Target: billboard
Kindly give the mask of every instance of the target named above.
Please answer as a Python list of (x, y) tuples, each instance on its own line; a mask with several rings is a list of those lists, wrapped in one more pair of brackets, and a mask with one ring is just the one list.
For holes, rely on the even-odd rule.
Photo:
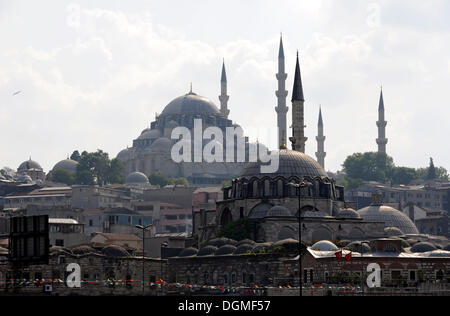
[(19, 263), (48, 264), (49, 254), (49, 224), (48, 215), (43, 216), (15, 217), (10, 219), (9, 252), (10, 261), (14, 263)]

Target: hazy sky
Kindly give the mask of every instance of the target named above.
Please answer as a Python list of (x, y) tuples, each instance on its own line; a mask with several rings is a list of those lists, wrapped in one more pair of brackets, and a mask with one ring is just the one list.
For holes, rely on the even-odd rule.
[(445, 0), (423, 1), (364, 1), (236, 0), (222, 1), (206, 0), (126, 1), (0, 0), (0, 165), (15, 168), (30, 156), (44, 167), (46, 172), (76, 149), (92, 151), (102, 149), (114, 157), (121, 149), (126, 148), (171, 100), (189, 91), (189, 83), (193, 82), (194, 92), (209, 98), (219, 105), (221, 61), (225, 57), (229, 84), (231, 119), (242, 126), (251, 137), (274, 147), (276, 136), (276, 79), (279, 36), (283, 32), (288, 76), (287, 87), (291, 98), (296, 49), (300, 51), (305, 98), (307, 153), (315, 158), (318, 111), (322, 104), (326, 137), (326, 169), (337, 171), (347, 156), (355, 152), (376, 151), (376, 123), (380, 86), (383, 85), (387, 122), (388, 152), (398, 166), (425, 167), (432, 156), (436, 164), (450, 169), (450, 150), (447, 144), (450, 128), (448, 121), (450, 114), (449, 94), (450, 82), (450, 2)]

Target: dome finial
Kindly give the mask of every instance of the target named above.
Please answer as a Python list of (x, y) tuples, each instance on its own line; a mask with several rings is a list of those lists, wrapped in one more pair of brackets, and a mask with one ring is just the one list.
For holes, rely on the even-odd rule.
[(282, 143), (280, 147), (281, 150), (287, 150), (286, 141), (285, 137), (283, 135), (282, 139)]
[(194, 93), (193, 92), (193, 86), (191, 81), (190, 86), (190, 94)]

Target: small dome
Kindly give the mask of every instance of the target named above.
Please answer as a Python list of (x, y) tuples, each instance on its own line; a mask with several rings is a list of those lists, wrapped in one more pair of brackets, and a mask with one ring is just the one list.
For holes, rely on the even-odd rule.
[(103, 254), (108, 257), (117, 257), (115, 258), (129, 257), (129, 253), (122, 247), (117, 245), (110, 245), (103, 248), (102, 251)]
[(85, 245), (81, 246), (79, 246), (72, 248), (72, 253), (78, 255), (85, 255), (90, 253), (94, 253), (96, 252), (92, 247)]
[(310, 247), (314, 250), (325, 251), (337, 251), (338, 249), (338, 247), (333, 243), (329, 241), (319, 241), (312, 246)]
[(156, 129), (152, 129), (154, 130), (144, 130), (144, 131), (138, 138), (139, 140), (143, 140), (148, 139), (152, 140), (160, 138), (162, 136), (160, 131)]
[(347, 209), (343, 209), (339, 211), (336, 217), (336, 219), (343, 219), (341, 220), (350, 219), (361, 219), (361, 217), (358, 213), (358, 212), (352, 209), (348, 208)]
[(405, 234), (417, 234), (419, 233), (415, 225), (407, 215), (400, 211), (388, 206), (380, 205), (372, 205), (358, 211), (359, 214), (364, 221), (375, 222), (384, 222), (386, 227), (395, 227), (401, 230)]
[(235, 246), (237, 245), (237, 241), (227, 238), (216, 238), (211, 240), (205, 245), (210, 246), (214, 246), (219, 248), (225, 245), (231, 245)]
[(19, 172), (21, 172), (26, 171), (30, 169), (34, 169), (43, 170), (39, 163), (36, 162), (30, 159), (30, 160), (24, 162), (19, 166), (18, 171)]
[(422, 253), (437, 250), (436, 246), (428, 242), (420, 242), (416, 244), (411, 248), (411, 252), (416, 253)]
[(252, 245), (256, 244), (256, 242), (252, 240), (248, 239), (246, 239), (239, 241), (236, 245), (238, 248), (240, 245), (247, 244)]
[(158, 139), (154, 141), (154, 142), (150, 147), (151, 152), (154, 153), (170, 153), (172, 148), (172, 141), (167, 138), (158, 138)]
[(70, 159), (66, 159), (59, 162), (54, 166), (52, 170), (53, 172), (59, 169), (61, 169), (75, 174), (77, 170), (77, 168), (79, 164), (78, 162)]
[(274, 243), (271, 248), (283, 247), (285, 250), (291, 253), (299, 251), (298, 250), (299, 244), (298, 240), (290, 238), (289, 239), (281, 240)]
[(117, 158), (118, 159), (122, 161), (124, 161), (128, 160), (130, 151), (129, 151), (128, 147), (127, 149), (124, 149), (118, 153)]
[(265, 217), (269, 218), (272, 217), (294, 217), (286, 207), (277, 205), (277, 206), (272, 207), (267, 213)]
[(33, 181), (32, 179), (29, 175), (23, 174), (21, 175), (17, 178), (17, 180), (18, 182), (30, 184), (34, 182)]
[(54, 254), (72, 254), (72, 251), (69, 249), (64, 247), (56, 246), (52, 246), (49, 251)]
[(187, 248), (182, 251), (179, 255), (178, 257), (189, 257), (197, 255), (199, 251), (197, 250), (199, 249), (194, 248), (190, 247), (192, 248)]
[(234, 254), (238, 255), (239, 254), (245, 254), (252, 250), (255, 247), (251, 244), (242, 244), (238, 246), (235, 251)]
[(385, 235), (388, 237), (403, 236), (404, 234), (399, 228), (395, 227), (388, 227), (384, 229)]
[(435, 250), (428, 253), (428, 257), (439, 257), (450, 258), (450, 251), (442, 250)]
[(371, 252), (371, 248), (370, 247), (367, 243), (357, 242), (353, 242), (349, 244), (345, 247), (345, 248), (351, 251), (361, 253), (369, 253)]
[(133, 172), (127, 176), (125, 183), (128, 184), (149, 184), (149, 180), (147, 176), (144, 174), (140, 172)]
[(165, 126), (165, 128), (173, 129), (179, 126), (179, 125), (176, 121), (172, 120), (168, 122)]
[(207, 246), (203, 248), (198, 252), (197, 256), (207, 256), (214, 255), (218, 249), (217, 247), (213, 246)]
[(231, 245), (224, 245), (217, 250), (215, 254), (216, 256), (225, 255), (229, 255), (234, 253), (237, 249), (235, 246)]
[(259, 243), (255, 244), (255, 245), (252, 250), (255, 253), (257, 253), (261, 251), (270, 249), (270, 247), (274, 244), (271, 242), (268, 242), (264, 243)]

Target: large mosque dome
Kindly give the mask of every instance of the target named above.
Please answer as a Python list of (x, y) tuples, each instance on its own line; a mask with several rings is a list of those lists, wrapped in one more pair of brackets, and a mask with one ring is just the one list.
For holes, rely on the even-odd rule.
[(79, 163), (76, 161), (70, 159), (66, 159), (59, 162), (52, 168), (53, 172), (57, 170), (57, 169), (61, 169), (72, 173), (76, 173)]
[(183, 96), (177, 98), (168, 104), (165, 108), (161, 114), (161, 116), (176, 115), (188, 115), (192, 114), (213, 115), (220, 115), (220, 112), (216, 105), (210, 100), (204, 97), (198, 95), (192, 92)]
[(30, 160), (23, 162), (18, 168), (18, 172), (26, 171), (32, 169), (43, 170), (39, 163), (30, 159)]
[(364, 221), (377, 222), (384, 222), (386, 227), (394, 227), (398, 229), (405, 234), (417, 234), (419, 233), (417, 228), (410, 218), (405, 214), (400, 211), (388, 206), (380, 205), (371, 205), (358, 211), (359, 214)]
[(294, 177), (300, 178), (307, 177), (313, 178), (320, 177), (328, 177), (326, 172), (316, 160), (305, 154), (300, 152), (288, 150), (279, 150), (279, 170), (272, 174), (267, 174), (261, 173), (261, 166), (265, 165), (269, 166), (269, 163), (256, 162), (250, 163), (245, 167), (240, 176), (248, 179), (256, 177), (257, 178), (262, 178), (268, 176), (272, 178), (281, 176), (287, 179)]

